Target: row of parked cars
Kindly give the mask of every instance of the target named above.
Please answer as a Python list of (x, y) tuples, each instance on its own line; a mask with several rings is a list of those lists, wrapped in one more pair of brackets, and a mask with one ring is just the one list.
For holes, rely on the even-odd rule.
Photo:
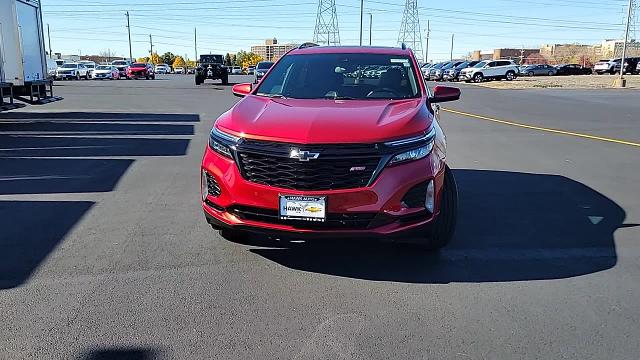
[[(479, 61), (459, 60), (423, 65), (422, 69), (425, 79), (435, 81), (453, 81), (480, 82), (485, 80), (498, 79), (513, 80), (519, 76), (529, 76), (584, 75), (608, 73), (612, 74), (619, 73), (621, 68), (621, 58), (616, 59), (602, 60), (594, 65), (593, 69), (576, 64), (568, 64), (552, 65), (544, 64), (518, 65), (512, 60), (487, 60)], [(640, 57), (633, 57), (625, 60), (624, 73), (640, 74)]]
[(150, 79), (155, 79), (155, 74), (166, 74), (173, 73), (180, 74), (195, 73), (195, 69), (190, 69), (182, 67), (177, 67), (173, 69), (165, 64), (158, 64), (154, 66), (153, 64), (137, 62), (131, 62), (127, 60), (116, 60), (109, 63), (97, 64), (92, 61), (67, 62), (63, 60), (48, 60), (49, 74), (50, 79), (61, 80), (73, 79), (77, 80), (84, 79), (137, 79), (141, 78)]

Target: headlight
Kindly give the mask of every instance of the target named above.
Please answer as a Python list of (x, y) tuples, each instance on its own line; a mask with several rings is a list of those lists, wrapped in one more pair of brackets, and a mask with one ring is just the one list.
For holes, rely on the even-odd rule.
[(238, 142), (239, 138), (235, 136), (225, 133), (216, 128), (214, 124), (210, 134), (209, 145), (212, 150), (228, 158), (233, 159), (231, 148)]
[(433, 147), (433, 142), (415, 149), (410, 150), (396, 155), (389, 161), (388, 165), (390, 165), (407, 161), (413, 161), (421, 159), (427, 156), (431, 151)]
[(422, 135), (410, 138), (386, 142), (385, 146), (393, 148), (394, 147), (401, 147), (403, 148), (412, 147), (411, 149), (394, 155), (387, 165), (391, 165), (408, 161), (413, 161), (421, 159), (429, 155), (432, 150), (436, 132), (434, 126), (431, 129)]

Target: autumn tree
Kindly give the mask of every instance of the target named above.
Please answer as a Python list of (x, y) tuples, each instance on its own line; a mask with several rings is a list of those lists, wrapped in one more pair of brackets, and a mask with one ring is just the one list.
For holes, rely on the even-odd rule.
[(236, 58), (237, 56), (236, 63), (239, 65), (245, 68), (249, 66), (254, 66), (259, 62), (263, 60), (264, 59), (260, 56), (254, 53), (250, 52), (241, 51), (237, 53)]
[(195, 68), (196, 66), (196, 62), (193, 60), (187, 60), (186, 62), (186, 66), (189, 68)]
[(163, 63), (168, 64), (173, 64), (177, 56), (170, 52), (166, 52), (161, 56), (162, 60)]
[(141, 58), (137, 58), (136, 61), (141, 63), (145, 63), (149, 62), (149, 57), (139, 57)]
[(178, 67), (185, 67), (186, 64), (184, 60), (181, 56), (176, 56), (174, 61), (172, 64), (172, 66), (174, 69)]
[(155, 65), (155, 64), (159, 64), (162, 63), (162, 59), (158, 54), (154, 52), (151, 56), (149, 60), (149, 62), (150, 62)]
[(228, 66), (232, 66), (232, 61), (230, 53), (227, 53), (225, 57), (225, 65)]

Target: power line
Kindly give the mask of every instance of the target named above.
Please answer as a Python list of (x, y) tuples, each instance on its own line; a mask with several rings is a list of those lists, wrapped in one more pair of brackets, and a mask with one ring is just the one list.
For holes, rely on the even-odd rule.
[(406, 0), (402, 21), (398, 38), (398, 43), (403, 43), (410, 47), (415, 53), (419, 61), (422, 57), (422, 36), (420, 28), (418, 11), (417, 0)]
[(314, 33), (314, 42), (319, 43), (325, 43), (328, 45), (340, 45), (340, 39), (337, 14), (335, 0), (319, 0), (318, 4), (318, 8)]

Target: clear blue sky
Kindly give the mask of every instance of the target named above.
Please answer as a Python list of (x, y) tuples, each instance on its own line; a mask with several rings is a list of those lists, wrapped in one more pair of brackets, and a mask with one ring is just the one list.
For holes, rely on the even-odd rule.
[[(153, 34), (154, 48), (159, 54), (168, 51), (194, 58), (193, 29), (198, 28), (198, 51), (220, 53), (248, 50), (252, 44), (263, 43), (265, 38), (276, 37), (281, 42), (303, 42), (312, 40), (317, 10), (317, 0), (129, 0), (43, 0), (43, 22), (50, 25), (53, 51), (65, 54), (96, 54), (102, 50), (110, 49), (120, 56), (128, 56), (128, 47), (125, 12), (130, 11), (134, 57), (147, 56), (149, 49), (149, 34)], [(455, 33), (454, 57), (463, 55), (473, 50), (503, 47), (536, 47), (545, 43), (597, 43), (606, 38), (622, 38), (627, 0), (522, 0), (442, 1), (418, 0), (421, 28), (424, 35), (428, 19), (431, 26), (429, 59), (449, 59), (451, 34)], [(405, 0), (365, 0), (365, 14), (373, 13), (373, 45), (396, 46)], [(359, 0), (336, 0), (342, 45), (357, 44), (359, 40)], [(365, 15), (364, 37), (368, 43), (368, 15)]]

